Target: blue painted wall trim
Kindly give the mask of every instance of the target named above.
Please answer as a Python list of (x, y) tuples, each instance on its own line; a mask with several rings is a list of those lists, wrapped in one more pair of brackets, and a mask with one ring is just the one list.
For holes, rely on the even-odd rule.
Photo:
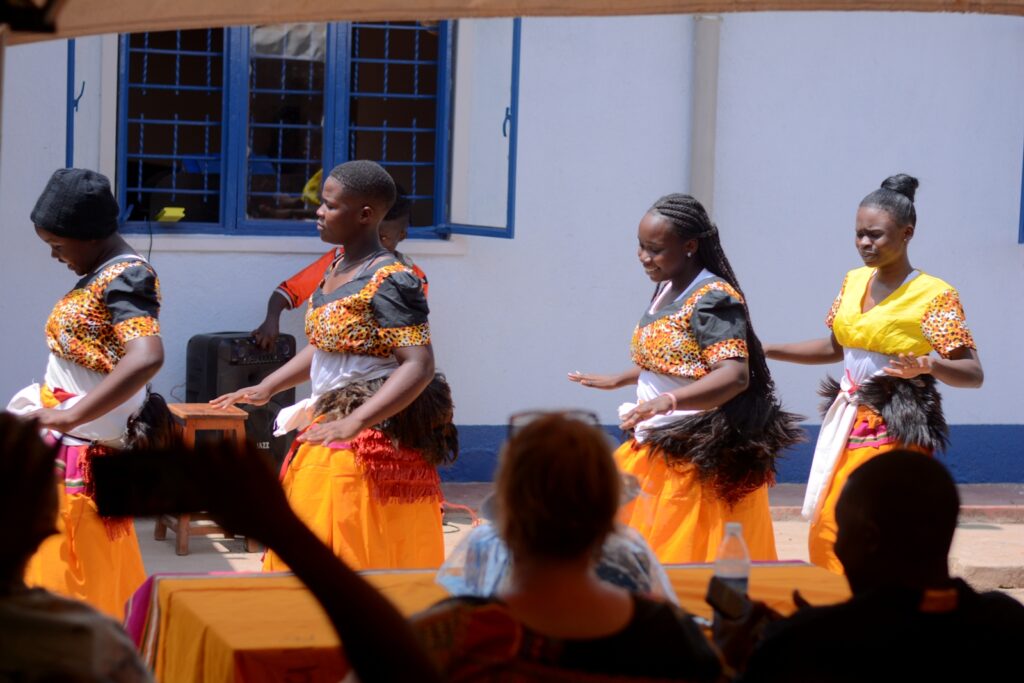
[[(1024, 482), (1024, 425), (951, 425), (951, 449), (940, 456), (958, 483), (989, 483)], [(441, 471), (442, 480), (453, 482), (489, 481), (493, 479), (498, 453), (506, 435), (506, 425), (460, 425), (459, 429), (461, 452), (459, 460), (452, 466)], [(778, 461), (778, 480), (782, 483), (801, 483), (806, 481), (813, 453), (813, 446), (819, 429), (818, 425), (805, 425), (809, 440), (789, 451)], [(616, 427), (607, 426), (606, 430), (621, 440), (621, 434)]]

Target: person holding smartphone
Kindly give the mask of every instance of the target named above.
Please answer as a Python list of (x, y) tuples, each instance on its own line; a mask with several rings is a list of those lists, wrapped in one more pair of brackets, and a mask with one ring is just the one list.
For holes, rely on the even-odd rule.
[[(286, 458), (282, 481), (295, 512), (341, 558), (354, 569), (439, 567), (444, 555), (441, 515), (441, 494), (436, 465), (450, 458), (455, 447), (450, 393), (440, 376), (435, 376), (427, 306), (420, 278), (380, 243), (378, 225), (395, 200), (395, 183), (382, 167), (371, 161), (349, 161), (334, 168), (325, 182), (316, 224), (323, 240), (343, 248), (312, 295), (305, 322), (309, 345), (258, 385), (231, 392), (210, 402), (220, 408), (237, 403), (264, 404), (275, 394), (309, 380), (312, 384), (312, 397), (280, 412), (277, 419), (277, 434), (299, 429), (295, 448)], [(282, 560), (272, 551), (265, 556), (265, 571), (285, 569)]]
[(56, 303), (46, 323), (45, 334), (49, 355), (43, 383), (27, 386), (12, 399), (7, 410), (35, 418), (53, 439), (61, 441), (56, 464), (61, 481), (58, 534), (44, 541), (26, 569), (28, 582), (83, 601), (120, 620), (127, 600), (146, 577), (132, 519), (100, 519), (93, 499), (90, 461), (107, 453), (157, 436), (154, 427), (169, 435), (169, 415), (161, 398), (147, 391), (147, 384), (160, 368), (164, 360), (159, 323), (160, 293), (156, 272), (117, 232), (119, 208), (106, 177), (89, 169), (59, 169), (52, 176), (30, 215), (36, 232), (50, 250), (50, 255), (79, 277), (73, 288)]
[(7, 521), (0, 526), (0, 638), (0, 681), (74, 681), (80, 683), (152, 683), (152, 676), (141, 659), (132, 641), (116, 620), (86, 604), (25, 583), (26, 565), (44, 540), (56, 533), (58, 514), (58, 493), (54, 486), (53, 465), (58, 445), (42, 440), (37, 422), (0, 413), (0, 518)]

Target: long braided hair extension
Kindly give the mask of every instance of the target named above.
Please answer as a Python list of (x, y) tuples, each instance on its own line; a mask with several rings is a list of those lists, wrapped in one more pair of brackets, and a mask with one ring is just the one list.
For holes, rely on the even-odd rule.
[[(747, 330), (748, 361), (750, 376), (749, 388), (744, 393), (767, 399), (774, 399), (775, 386), (768, 368), (762, 345), (754, 331), (743, 291), (722, 247), (717, 226), (710, 220), (705, 209), (698, 200), (688, 194), (676, 193), (661, 197), (650, 210), (670, 221), (674, 233), (684, 239), (698, 238), (697, 258), (707, 270), (725, 280), (744, 298), (743, 307)], [(761, 414), (754, 420), (750, 427), (762, 426), (768, 414)]]
[(685, 418), (655, 435), (649, 431), (651, 443), (660, 448), (671, 459), (681, 459), (696, 464), (702, 480), (711, 482), (720, 496), (730, 504), (774, 478), (776, 455), (804, 438), (799, 423), (801, 416), (784, 411), (775, 394), (775, 388), (761, 343), (754, 331), (747, 305), (737, 278), (721, 246), (718, 230), (699, 201), (689, 195), (677, 193), (664, 196), (653, 205), (650, 211), (667, 219), (674, 233), (682, 238), (698, 240), (697, 257), (704, 268), (729, 283), (744, 299), (743, 305), (748, 353), (749, 382), (747, 389), (718, 408)]

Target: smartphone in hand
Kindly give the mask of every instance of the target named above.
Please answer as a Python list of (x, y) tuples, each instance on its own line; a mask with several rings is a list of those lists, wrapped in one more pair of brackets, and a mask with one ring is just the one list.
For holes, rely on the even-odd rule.
[(749, 609), (751, 602), (745, 594), (741, 593), (717, 576), (712, 576), (708, 588), (705, 600), (716, 612), (729, 619), (735, 620), (741, 618)]
[(203, 470), (201, 453), (182, 449), (135, 450), (118, 452), (93, 458), (91, 465), (97, 506), (101, 516), (157, 516), (163, 514), (193, 513), (209, 510), (213, 492)]

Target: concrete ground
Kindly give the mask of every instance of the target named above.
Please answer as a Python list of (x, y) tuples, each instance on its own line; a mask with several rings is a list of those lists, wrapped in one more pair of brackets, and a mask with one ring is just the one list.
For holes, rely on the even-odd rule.
[[(1024, 484), (961, 485), (962, 510), (950, 557), (951, 573), (963, 578), (978, 590), (1003, 590), (1024, 603)], [(196, 572), (259, 571), (261, 553), (246, 553), (243, 540), (199, 535), (190, 539), (190, 555), (178, 557), (174, 551), (174, 533), (170, 532), (166, 541), (153, 540), (153, 520), (138, 520), (136, 526), (147, 572)], [(807, 523), (798, 516), (803, 493), (803, 485), (779, 485), (772, 490), (771, 500), (779, 559), (807, 560)], [(451, 502), (477, 509), (492, 487), (490, 483), (444, 485), (446, 497)], [(445, 515), (446, 551), (450, 551), (471, 527), (471, 516), (464, 511), (452, 510)]]

